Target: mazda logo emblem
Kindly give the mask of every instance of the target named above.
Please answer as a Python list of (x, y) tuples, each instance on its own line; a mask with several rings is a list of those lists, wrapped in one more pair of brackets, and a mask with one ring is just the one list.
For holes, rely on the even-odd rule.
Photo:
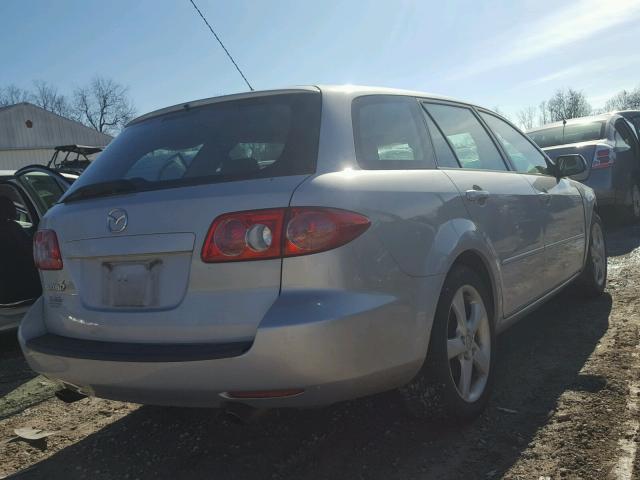
[(124, 231), (128, 224), (128, 217), (126, 211), (122, 209), (117, 208), (109, 211), (107, 217), (107, 226), (110, 232), (114, 233), (118, 233)]

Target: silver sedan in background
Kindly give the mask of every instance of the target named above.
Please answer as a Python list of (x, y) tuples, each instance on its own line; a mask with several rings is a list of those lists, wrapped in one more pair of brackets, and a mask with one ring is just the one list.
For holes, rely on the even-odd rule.
[(45, 291), (21, 324), (18, 337), (31, 368), (83, 393), (106, 398), (161, 405), (218, 406), (236, 402), (258, 407), (288, 407), (321, 405), (398, 388), (415, 415), (443, 414), (460, 419), (474, 418), (487, 403), (496, 365), (495, 335), (576, 280), (585, 295), (600, 295), (606, 283), (606, 248), (593, 190), (567, 177), (587, 168), (581, 155), (560, 156), (553, 162), (509, 121), (490, 111), (470, 104), (418, 92), (351, 86), (314, 86), (225, 96), (178, 105), (142, 116), (130, 123), (42, 220), (35, 241), (35, 256)]

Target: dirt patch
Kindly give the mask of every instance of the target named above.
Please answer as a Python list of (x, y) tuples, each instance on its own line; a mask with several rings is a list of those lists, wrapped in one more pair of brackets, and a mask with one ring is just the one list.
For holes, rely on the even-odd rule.
[(0, 420), (18, 413), (30, 406), (52, 397), (56, 387), (42, 376), (38, 376), (29, 368), (21, 354), (14, 331), (0, 334)]
[[(94, 399), (67, 405), (50, 398), (0, 422), (0, 476), (18, 472), (15, 478), (88, 478), (105, 479), (162, 478), (321, 479), (330, 478), (537, 479), (541, 478), (594, 479), (616, 478), (615, 468), (622, 453), (620, 439), (628, 434), (630, 384), (640, 376), (640, 297), (640, 228), (622, 228), (608, 234), (610, 250), (610, 279), (607, 295), (586, 302), (572, 291), (567, 291), (499, 337), (499, 365), (492, 404), (478, 420), (467, 426), (442, 425), (416, 421), (406, 416), (399, 395), (391, 393), (316, 410), (271, 412), (250, 425), (237, 425), (214, 410), (146, 407)], [(20, 441), (4, 442), (12, 437), (14, 428), (28, 426), (59, 432), (48, 438), (46, 448), (41, 449)], [(0, 359), (20, 363), (19, 357)], [(627, 444), (637, 443), (638, 438), (629, 438)], [(640, 471), (635, 459), (635, 479)]]

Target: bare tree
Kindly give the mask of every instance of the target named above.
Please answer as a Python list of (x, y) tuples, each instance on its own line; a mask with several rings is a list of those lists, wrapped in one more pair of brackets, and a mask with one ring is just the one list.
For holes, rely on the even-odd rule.
[(64, 95), (58, 93), (58, 89), (45, 81), (38, 80), (34, 82), (35, 91), (31, 95), (31, 101), (35, 104), (48, 111), (67, 117), (71, 117), (72, 115), (71, 109), (69, 103)]
[(29, 101), (31, 96), (29, 92), (14, 85), (10, 85), (0, 90), (0, 106), (4, 106), (11, 105), (18, 103), (25, 102)]
[(504, 112), (503, 112), (497, 105), (493, 107), (493, 111), (498, 114), (507, 119), (510, 120), (510, 119), (509, 115)]
[(516, 116), (520, 127), (526, 130), (533, 128), (535, 126), (535, 122), (537, 110), (536, 106), (529, 106), (517, 112)]
[(117, 133), (135, 114), (135, 109), (129, 97), (127, 88), (110, 79), (96, 76), (88, 86), (77, 89), (74, 93), (73, 110), (78, 120), (100, 132), (112, 134)]
[(605, 103), (604, 108), (605, 112), (617, 110), (634, 109), (640, 108), (640, 86), (630, 91), (623, 90), (616, 94)]
[(546, 101), (542, 101), (539, 105), (539, 111), (538, 124), (540, 125), (544, 125), (550, 122), (549, 114)]
[(590, 115), (592, 113), (592, 109), (583, 93), (570, 88), (565, 90), (558, 90), (547, 102), (546, 107), (551, 121), (558, 121)]

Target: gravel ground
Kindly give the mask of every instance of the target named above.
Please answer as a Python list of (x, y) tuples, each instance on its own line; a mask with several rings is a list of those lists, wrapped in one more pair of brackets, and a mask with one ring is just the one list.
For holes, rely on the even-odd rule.
[[(34, 376), (23, 361), (13, 335), (0, 338), (0, 478), (42, 479), (229, 478), (252, 479), (272, 478), (473, 479), (640, 479), (640, 454), (636, 455), (640, 396), (640, 227), (613, 228), (608, 234), (610, 279), (606, 295), (585, 302), (570, 289), (499, 337), (499, 365), (493, 400), (485, 414), (465, 427), (419, 422), (407, 417), (395, 392), (320, 409), (301, 411), (272, 411), (244, 426), (213, 410), (148, 407), (90, 398), (68, 405), (51, 397), (54, 388), (42, 378)], [(45, 440), (31, 444), (14, 438), (13, 430), (24, 426), (55, 432)]]

